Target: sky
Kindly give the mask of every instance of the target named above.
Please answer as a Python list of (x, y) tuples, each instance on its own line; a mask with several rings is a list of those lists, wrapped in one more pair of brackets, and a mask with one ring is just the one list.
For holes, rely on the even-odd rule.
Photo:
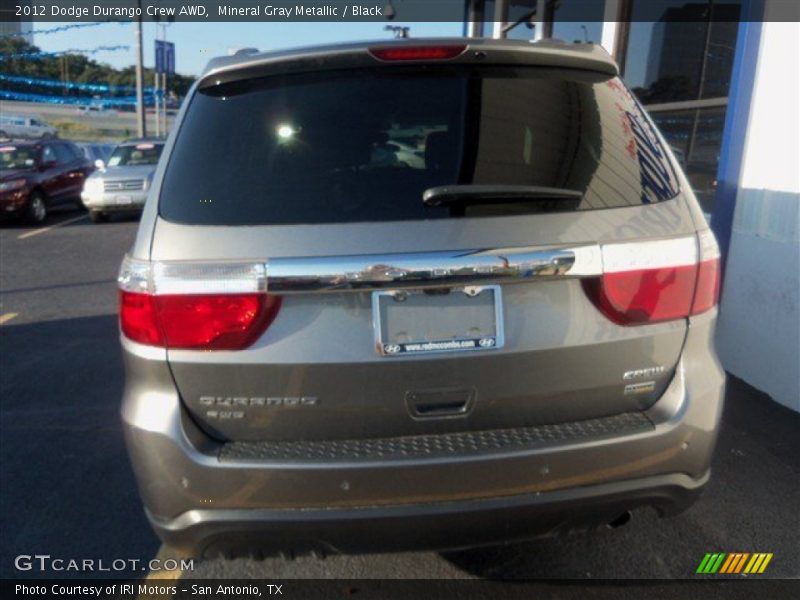
[[(284, 23), (270, 22), (196, 23), (174, 23), (166, 27), (166, 39), (176, 44), (176, 72), (186, 75), (197, 76), (211, 57), (228, 54), (230, 49), (253, 47), (266, 51), (301, 46), (358, 40), (392, 40), (392, 33), (384, 30), (385, 23)], [(118, 67), (124, 67), (135, 63), (135, 26), (130, 23), (106, 23), (95, 27), (80, 28), (51, 34), (35, 34), (33, 42), (45, 52), (56, 52), (68, 49), (90, 49), (100, 46), (130, 45), (130, 49), (112, 52), (99, 52), (91, 56), (96, 61)], [(412, 37), (461, 36), (463, 24), (459, 22), (419, 23), (392, 23), (392, 25), (409, 26)], [(145, 22), (143, 28), (145, 66), (152, 67), (154, 63), (154, 42), (157, 24)], [(34, 23), (34, 31), (51, 29), (68, 23)], [(159, 26), (159, 37), (163, 28)]]

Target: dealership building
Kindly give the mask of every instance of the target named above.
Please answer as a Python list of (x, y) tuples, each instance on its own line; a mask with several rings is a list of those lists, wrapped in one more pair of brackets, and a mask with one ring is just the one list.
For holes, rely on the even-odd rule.
[(725, 369), (788, 407), (800, 411), (800, 117), (800, 27), (797, 0), (465, 0), (464, 36), (486, 36), (536, 40), (554, 37), (569, 42), (599, 42), (619, 62), (621, 74), (658, 125), (684, 169), (720, 243), (725, 267), (716, 346)]

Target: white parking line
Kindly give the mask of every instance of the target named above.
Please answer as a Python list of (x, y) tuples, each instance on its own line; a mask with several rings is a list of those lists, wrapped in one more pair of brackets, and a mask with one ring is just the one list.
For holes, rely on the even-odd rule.
[(7, 314), (0, 315), (0, 325), (3, 325), (11, 320), (17, 316), (18, 316), (18, 313), (5, 313)]
[(49, 226), (36, 229), (25, 233), (18, 236), (18, 239), (25, 239), (65, 225), (87, 218), (87, 215), (84, 214)]

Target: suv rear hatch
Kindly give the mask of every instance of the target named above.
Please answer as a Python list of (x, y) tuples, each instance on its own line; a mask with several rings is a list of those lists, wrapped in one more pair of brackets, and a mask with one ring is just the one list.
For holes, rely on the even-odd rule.
[[(156, 184), (161, 188), (145, 288), (156, 300), (144, 307), (160, 320), (154, 343), (168, 346), (168, 361), (185, 406), (201, 427), (222, 440), (350, 439), (503, 428), (580, 420), (641, 410), (653, 404), (668, 384), (681, 353), (689, 313), (703, 308), (694, 297), (702, 250), (671, 159), (649, 119), (610, 68), (591, 53), (503, 43), (474, 46), (428, 45), (396, 58), (365, 48), (249, 62), (207, 74), (195, 90)], [(442, 60), (424, 59), (432, 48), (446, 48)]]

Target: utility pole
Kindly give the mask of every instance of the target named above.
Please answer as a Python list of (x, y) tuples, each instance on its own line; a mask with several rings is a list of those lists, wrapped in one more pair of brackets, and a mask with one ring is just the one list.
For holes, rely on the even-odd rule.
[[(161, 75), (162, 79), (161, 84), (161, 90), (162, 94), (161, 101), (161, 108), (163, 111), (163, 116), (159, 115), (162, 118), (161, 135), (166, 136), (168, 132), (167, 119), (167, 76), (168, 66), (166, 63), (166, 55), (165, 60), (164, 69)], [(161, 28), (161, 38), (165, 43), (167, 40), (167, 27), (169, 23), (165, 22), (160, 24)], [(166, 44), (165, 46), (165, 52), (166, 50)]]
[(481, 37), (483, 34), (483, 28), (485, 4), (485, 0), (470, 0), (468, 8), (468, 20), (465, 32), (466, 37)]
[[(141, 17), (138, 17), (136, 25), (136, 90), (136, 110), (138, 137), (146, 137), (146, 111), (144, 103), (144, 83), (143, 60), (143, 40), (142, 32), (143, 26)], [(139, 0), (138, 4), (141, 11), (141, 0)]]
[(386, 25), (384, 28), (385, 31), (391, 31), (396, 39), (408, 39), (410, 36), (410, 27), (406, 26), (396, 26)]
[(155, 133), (156, 137), (161, 137), (160, 124), (160, 104), (159, 83), (160, 79), (159, 74), (155, 68), (154, 71), (154, 99), (155, 121)]
[(162, 100), (163, 118), (163, 135), (166, 136), (168, 131), (167, 120), (167, 74), (166, 72), (162, 74), (162, 86), (163, 96)]

